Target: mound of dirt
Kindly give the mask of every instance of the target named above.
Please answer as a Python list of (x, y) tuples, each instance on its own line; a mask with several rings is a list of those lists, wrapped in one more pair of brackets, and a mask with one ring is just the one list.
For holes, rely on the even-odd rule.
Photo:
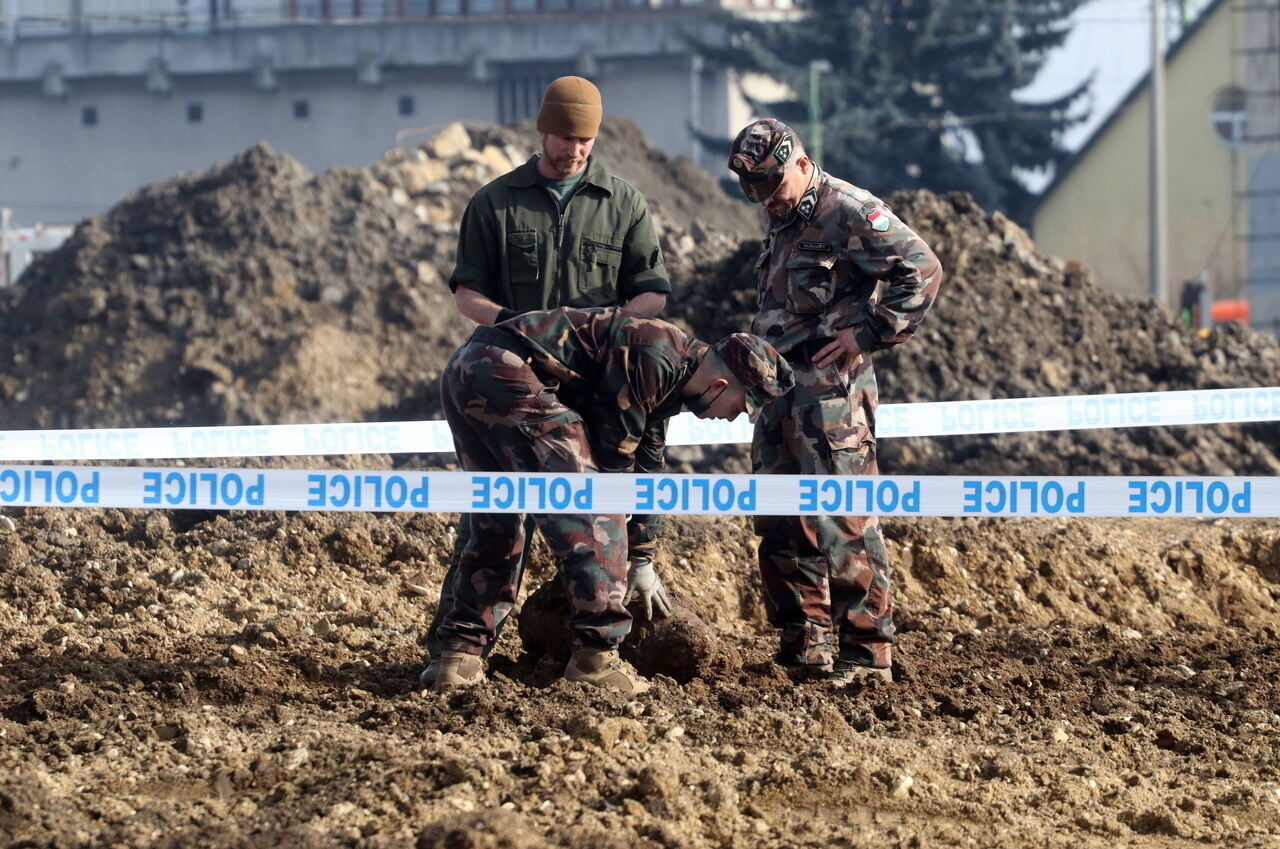
[[(1040, 254), (1024, 231), (1000, 213), (986, 213), (966, 195), (938, 196), (921, 191), (894, 195), (890, 205), (939, 253), (946, 275), (938, 300), (913, 339), (875, 357), (881, 400), (886, 403), (990, 399), (1280, 385), (1280, 345), (1274, 337), (1236, 324), (1221, 325), (1203, 337), (1176, 324), (1159, 305), (1114, 296), (1097, 286), (1089, 272)], [(1280, 430), (1271, 425), (1140, 428), (989, 436), (883, 440), (880, 444), (881, 469), (894, 473), (945, 474), (1280, 474)], [(705, 266), (668, 309), (705, 339), (748, 327), (755, 312), (754, 264), (760, 243), (747, 241), (724, 261)], [(733, 465), (744, 468), (740, 454)]]
[[(764, 622), (750, 522), (672, 517), (658, 544), (664, 584), (692, 612), (635, 633), (626, 653), (656, 684), (636, 699), (560, 681), (564, 602), (545, 546), (535, 542), (525, 585), (532, 593), (490, 657), (488, 681), (459, 693), (420, 693), (423, 644), (455, 537), (451, 515), (3, 509), (0, 521), (0, 832), (12, 846), (584, 847), (714, 847), (884, 844), (891, 847), (1276, 845), (1280, 792), (1280, 534), (1271, 522), (1215, 520), (892, 520), (884, 523), (897, 593), (896, 683), (794, 684), (769, 660), (777, 638)], [(452, 126), (418, 150), (396, 151), (369, 168), (312, 174), (261, 146), (212, 171), (146, 187), (31, 268), (15, 291), (0, 293), (0, 405), (8, 427), (276, 422), (432, 414), (434, 374), (470, 324), (456, 316), (444, 287), (461, 207), (480, 184), (524, 157), (529, 131)], [(1202, 339), (1177, 328), (1159, 309), (1105, 295), (1084, 273), (1041, 256), (1019, 228), (957, 196), (899, 195), (894, 205), (937, 247), (950, 276), (919, 337), (880, 358), (886, 402), (1277, 384), (1280, 362), (1275, 340), (1229, 325)], [(1222, 426), (883, 442), (886, 471), (1276, 472), (1275, 428)], [(741, 208), (621, 125), (603, 136), (600, 153), (653, 199), (678, 291), (671, 309), (708, 339), (747, 326), (753, 307), (752, 245), (729, 227)], [(380, 467), (391, 457), (329, 458), (344, 467)], [(741, 452), (701, 455), (721, 468), (745, 464)], [(312, 458), (270, 461), (300, 468)]]
[[(369, 168), (310, 174), (293, 160), (261, 145), (210, 171), (144, 187), (101, 218), (86, 220), (64, 247), (33, 265), (12, 292), (0, 296), (0, 329), (12, 343), (0, 351), (0, 405), (9, 427), (60, 427), (228, 424), (438, 417), (438, 369), (473, 326), (453, 309), (444, 279), (452, 267), (457, 221), (477, 187), (524, 160), (536, 135), (532, 128), (453, 125), (417, 149), (395, 150)], [(999, 213), (987, 214), (966, 197), (918, 193), (895, 196), (894, 206), (937, 250), (948, 273), (939, 300), (914, 339), (878, 357), (884, 402), (979, 399), (1280, 384), (1280, 347), (1273, 337), (1228, 324), (1202, 337), (1174, 324), (1160, 307), (1107, 294), (1082, 270), (1042, 256), (1022, 230)], [(881, 452), (884, 470), (930, 474), (972, 471), (1051, 474), (1273, 474), (1280, 471), (1280, 430), (1262, 425), (1108, 430), (884, 441)], [(753, 209), (726, 196), (712, 177), (650, 148), (633, 123), (609, 121), (598, 144), (599, 158), (650, 195), (676, 290), (668, 314), (707, 339), (749, 327), (755, 300), (752, 267), (759, 242), (739, 240), (756, 219)], [(681, 454), (719, 467), (745, 469), (745, 454), (737, 448)]]
[[(393, 151), (373, 166), (311, 174), (294, 160), (262, 144), (208, 171), (146, 186), (98, 219), (87, 219), (61, 248), (34, 263), (11, 291), (0, 294), (0, 331), (9, 342), (0, 352), (0, 406), (8, 428), (37, 428), (286, 423), (438, 416), (435, 382), (443, 362), (474, 326), (455, 311), (445, 281), (453, 266), (458, 219), (477, 188), (525, 160), (537, 138), (531, 127), (467, 129), (454, 123), (420, 148)], [(599, 157), (651, 196), (662, 243), (676, 269), (730, 247), (737, 237), (704, 231), (701, 216), (730, 228), (739, 208), (708, 175), (652, 149), (631, 122), (609, 119), (599, 142)]]
[[(883, 843), (895, 847), (1066, 847), (1164, 844), (1271, 845), (1276, 839), (1280, 681), (1277, 530), (1266, 522), (983, 520), (894, 521), (888, 544), (899, 573), (900, 679), (833, 690), (819, 684), (792, 685), (769, 661), (774, 639), (758, 613), (740, 617), (727, 600), (754, 590), (754, 566), (728, 542), (749, 536), (741, 520), (673, 519), (658, 558), (672, 590), (702, 605), (717, 639), (742, 653), (744, 662), (677, 684), (658, 676), (652, 690), (634, 699), (569, 684), (520, 659), (512, 628), (498, 645), (486, 684), (459, 693), (420, 693), (421, 645), (451, 542), (447, 516), (272, 514), (208, 515), (143, 511), (7, 509), (0, 531), (0, 829), (13, 845), (58, 846), (542, 847), (642, 847)], [(544, 549), (529, 564), (531, 586), (552, 576)]]

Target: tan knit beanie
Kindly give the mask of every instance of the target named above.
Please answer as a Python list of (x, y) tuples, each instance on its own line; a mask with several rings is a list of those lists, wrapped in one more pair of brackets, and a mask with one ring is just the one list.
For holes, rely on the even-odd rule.
[(561, 136), (592, 139), (597, 136), (602, 116), (602, 102), (598, 88), (588, 80), (577, 76), (563, 76), (552, 82), (545, 92), (536, 125), (538, 132)]

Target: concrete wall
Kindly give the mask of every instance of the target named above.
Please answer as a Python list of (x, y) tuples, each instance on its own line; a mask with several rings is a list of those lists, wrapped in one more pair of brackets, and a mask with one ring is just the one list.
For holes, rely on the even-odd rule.
[[(204, 76), (180, 80), (171, 95), (150, 95), (129, 82), (107, 80), (87, 82), (62, 101), (34, 95), (3, 97), (6, 120), (0, 123), (0, 205), (13, 208), (18, 222), (67, 222), (101, 212), (143, 184), (186, 171), (203, 169), (263, 140), (315, 170), (337, 165), (366, 166), (392, 146), (398, 130), (459, 119), (494, 120), (496, 99), (490, 86), (469, 80), (461, 71), (419, 71), (388, 74), (384, 85), (374, 88), (359, 85), (345, 75), (321, 72), (281, 76), (277, 91), (254, 91), (246, 81)], [(415, 114), (403, 117), (398, 110), (401, 96), (414, 97)], [(197, 103), (204, 114), (200, 123), (189, 122), (186, 110)], [(81, 123), (84, 108), (96, 109), (97, 125), (87, 126)], [(308, 117), (294, 117), (294, 102), (307, 101)]]
[[(1242, 236), (1247, 232), (1247, 209), (1235, 197), (1236, 188), (1244, 184), (1246, 158), (1242, 149), (1229, 147), (1218, 140), (1209, 118), (1215, 94), (1226, 85), (1243, 85), (1236, 57), (1240, 22), (1230, 3), (1222, 3), (1170, 60), (1167, 69), (1169, 273), (1166, 302), (1176, 303), (1183, 282), (1207, 270), (1216, 298), (1240, 296), (1245, 270)], [(1148, 96), (1145, 88), (1103, 129), (1067, 176), (1053, 187), (1033, 217), (1034, 237), (1044, 251), (1068, 259), (1078, 259), (1094, 271), (1101, 286), (1125, 295), (1142, 296), (1148, 292)]]
[[(67, 223), (100, 212), (144, 183), (207, 167), (263, 139), (313, 169), (371, 163), (394, 143), (396, 132), (460, 120), (499, 121), (500, 90), (524, 74), (541, 82), (566, 71), (585, 73), (600, 85), (608, 113), (637, 120), (653, 143), (671, 155), (688, 155), (716, 173), (723, 158), (720, 151), (702, 151), (690, 129), (727, 138), (746, 120), (728, 74), (703, 68), (688, 54), (682, 32), (708, 25), (705, 14), (648, 14), (584, 18), (421, 21), (349, 25), (290, 25), (190, 36), (129, 33), (99, 36), (25, 39), (0, 50), (0, 207), (13, 207), (16, 224)], [(413, 97), (414, 115), (399, 115), (400, 98)], [(294, 103), (305, 99), (309, 116), (295, 118)], [(187, 110), (197, 103), (203, 120), (191, 123)], [(97, 124), (85, 124), (85, 109), (93, 109)]]

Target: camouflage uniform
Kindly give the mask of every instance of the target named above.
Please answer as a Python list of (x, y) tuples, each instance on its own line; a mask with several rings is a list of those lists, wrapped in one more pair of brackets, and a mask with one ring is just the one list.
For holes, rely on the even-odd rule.
[[(671, 289), (647, 202), (637, 189), (609, 172), (595, 157), (589, 158), (581, 180), (562, 213), (553, 194), (539, 184), (536, 156), (480, 189), (470, 201), (460, 224), (457, 263), (448, 282), (452, 292), (460, 285), (483, 294), (504, 307), (518, 311), (543, 310), (555, 307), (620, 305), (643, 292), (669, 293)], [(462, 516), (448, 570), (445, 575), (437, 610), (425, 639), (431, 657), (438, 657), (442, 648), (438, 630), (453, 604), (453, 586), (461, 553), (473, 533), (469, 517)], [(654, 557), (661, 516), (633, 516), (627, 526), (630, 555)], [(665, 419), (655, 432), (646, 435), (636, 453), (638, 469), (653, 473), (664, 471)], [(503, 608), (497, 615), (499, 631), (506, 614)], [(524, 525), (525, 535), (533, 531), (532, 519)]]
[[(766, 410), (754, 432), (752, 459), (755, 473), (818, 475), (877, 474), (875, 431), (877, 387), (870, 354), (907, 340), (935, 299), (943, 271), (933, 251), (876, 196), (821, 171), (815, 163), (810, 183), (794, 209), (781, 219), (770, 217), (764, 248), (757, 262), (758, 308), (752, 331), (767, 340), (793, 365), (796, 390)], [(780, 664), (823, 667), (838, 658), (862, 666), (889, 668), (894, 631), (889, 562), (877, 517), (761, 517), (756, 520), (765, 604), (770, 622), (781, 629)], [(846, 374), (835, 364), (819, 368), (811, 358), (843, 328), (853, 328), (862, 354)], [(762, 159), (776, 144), (786, 126), (768, 120), (748, 126), (735, 142), (735, 150)]]
[[(635, 469), (637, 451), (643, 443), (653, 459), (660, 459), (665, 445), (662, 425), (683, 406), (681, 392), (709, 347), (664, 321), (626, 316), (617, 309), (562, 309), (529, 313), (491, 327), (482, 327), (451, 357), (440, 380), (444, 406), (462, 468), (475, 471), (584, 472), (627, 472)], [(570, 628), (578, 642), (605, 648), (617, 646), (630, 630), (631, 617), (622, 605), (626, 584), (628, 549), (621, 516), (557, 514), (534, 517), (557, 561), (572, 606)], [(472, 515), (473, 532), (460, 557), (452, 610), (439, 628), (443, 648), (479, 653), (494, 639), (496, 626), (517, 599), (525, 540), (523, 517), (512, 514)]]

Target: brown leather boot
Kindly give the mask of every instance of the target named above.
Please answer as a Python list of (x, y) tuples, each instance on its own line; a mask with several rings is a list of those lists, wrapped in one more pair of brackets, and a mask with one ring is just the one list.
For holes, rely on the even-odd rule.
[(480, 656), (460, 651), (445, 650), (441, 653), (433, 687), (435, 692), (461, 686), (475, 685), (483, 681), (485, 677)]
[(627, 694), (638, 694), (646, 691), (652, 686), (647, 680), (641, 677), (631, 665), (621, 659), (616, 649), (609, 650), (596, 647), (579, 646), (573, 653), (565, 669), (563, 676), (566, 680), (611, 688)]

